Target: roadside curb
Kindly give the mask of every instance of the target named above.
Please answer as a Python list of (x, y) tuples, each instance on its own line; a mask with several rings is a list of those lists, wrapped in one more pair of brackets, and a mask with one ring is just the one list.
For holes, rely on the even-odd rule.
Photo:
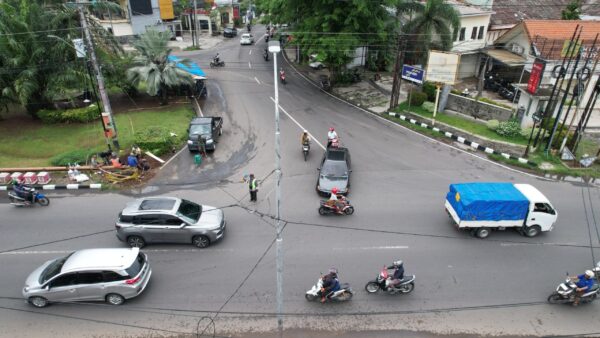
[(410, 123), (439, 133), (451, 139), (469, 146), (475, 150), (486, 152), (484, 153), (499, 155), (507, 159), (511, 159), (516, 160), (521, 163), (531, 165), (529, 166), (537, 167), (537, 163), (532, 162), (524, 158), (515, 156), (507, 153), (500, 152), (488, 147), (483, 146), (475, 142), (467, 140), (464, 138), (451, 133), (418, 121), (416, 120), (394, 112), (388, 112), (389, 116), (395, 117)]
[[(89, 184), (85, 185), (79, 184), (54, 185), (50, 184), (44, 185), (32, 185), (30, 186), (39, 190), (68, 190), (91, 189), (102, 189), (102, 184), (98, 183), (96, 184)], [(0, 191), (8, 191), (8, 186), (0, 186)]]

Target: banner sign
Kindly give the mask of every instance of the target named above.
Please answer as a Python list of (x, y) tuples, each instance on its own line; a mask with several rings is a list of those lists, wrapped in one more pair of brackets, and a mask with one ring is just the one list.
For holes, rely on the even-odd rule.
[(423, 83), (424, 75), (424, 70), (415, 66), (403, 65), (402, 69), (401, 78), (416, 83), (421, 84)]
[(545, 61), (539, 58), (536, 58), (532, 67), (528, 83), (527, 90), (530, 94), (536, 94), (542, 79), (546, 64)]

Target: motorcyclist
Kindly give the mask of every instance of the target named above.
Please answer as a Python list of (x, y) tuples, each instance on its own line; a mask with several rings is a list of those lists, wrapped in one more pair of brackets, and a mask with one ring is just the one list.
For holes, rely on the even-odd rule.
[(269, 61), (269, 55), (268, 48), (265, 48), (263, 53), (263, 57), (264, 57), (266, 61)]
[(582, 295), (587, 291), (591, 289), (595, 283), (594, 279), (595, 275), (593, 271), (587, 269), (584, 274), (579, 275), (575, 276), (570, 276), (569, 278), (578, 280), (576, 283), (577, 288), (576, 289), (575, 302), (574, 300), (573, 306), (578, 306)]
[(19, 197), (24, 199), (25, 201), (34, 203), (33, 202), (33, 195), (32, 188), (27, 187), (23, 182), (16, 179), (12, 181), (13, 185), (13, 190), (16, 194)]
[(311, 140), (307, 130), (303, 130), (303, 132), (301, 138), (301, 143), (304, 147), (305, 144), (310, 144), (310, 142)]
[(216, 65), (219, 64), (220, 60), (220, 53), (216, 52), (218, 53), (214, 56), (213, 60)]
[(279, 71), (280, 79), (284, 80), (283, 79), (285, 76), (285, 72), (282, 67), (281, 69), (280, 67), (280, 73)]
[(342, 214), (342, 208), (343, 210), (344, 201), (343, 203), (344, 198), (342, 195), (338, 196), (338, 189), (335, 187), (331, 189), (331, 194), (329, 199), (326, 203), (331, 207), (335, 208), (336, 213)]
[(394, 269), (394, 272), (392, 277), (391, 278), (390, 282), (390, 286), (394, 287), (399, 284), (404, 277), (404, 272), (403, 261), (401, 260), (396, 260), (398, 261), (394, 261), (392, 266), (387, 267), (387, 269)]
[(330, 127), (328, 133), (328, 140), (327, 147), (328, 149), (331, 145), (332, 141), (338, 139), (338, 136), (333, 127)]
[(325, 302), (327, 297), (328, 299), (332, 293), (336, 291), (340, 290), (341, 287), (339, 282), (337, 273), (337, 269), (333, 267), (329, 269), (329, 273), (322, 277), (321, 300), (321, 302)]

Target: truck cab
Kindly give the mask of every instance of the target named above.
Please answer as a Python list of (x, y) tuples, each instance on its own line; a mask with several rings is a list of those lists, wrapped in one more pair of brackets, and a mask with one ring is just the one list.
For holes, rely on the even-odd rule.
[(531, 202), (525, 223), (526, 228), (537, 226), (539, 227), (541, 231), (551, 231), (558, 218), (558, 213), (545, 196), (538, 190), (532, 186), (527, 184), (515, 184), (514, 186)]

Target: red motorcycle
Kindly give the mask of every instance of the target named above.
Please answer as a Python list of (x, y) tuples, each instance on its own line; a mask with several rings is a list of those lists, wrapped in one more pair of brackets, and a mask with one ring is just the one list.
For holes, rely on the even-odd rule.
[(285, 71), (281, 70), (279, 74), (280, 76), (281, 83), (285, 85), (286, 83), (286, 76)]
[[(346, 198), (343, 197), (334, 204), (333, 201), (327, 200), (320, 200), (320, 206), (318, 210), (320, 215), (336, 214), (345, 215), (350, 215), (354, 213), (354, 208)], [(341, 204), (338, 208), (337, 204)]]

